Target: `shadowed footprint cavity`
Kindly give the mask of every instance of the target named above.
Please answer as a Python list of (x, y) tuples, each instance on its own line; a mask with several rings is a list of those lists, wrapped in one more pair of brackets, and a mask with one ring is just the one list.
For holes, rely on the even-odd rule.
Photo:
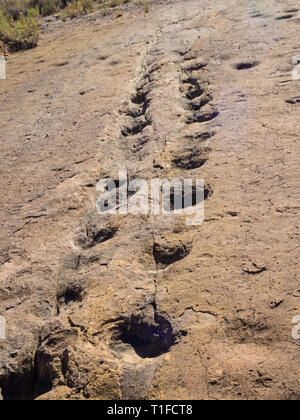
[(210, 94), (206, 93), (205, 93), (199, 97), (197, 97), (189, 103), (189, 109), (193, 111), (199, 111), (199, 110), (210, 102), (211, 102), (213, 98), (212, 97)]
[(275, 18), (276, 21), (287, 20), (292, 18), (295, 16), (292, 14), (286, 14), (288, 15), (283, 15)]
[(131, 149), (133, 153), (137, 153), (141, 151), (144, 147), (150, 140), (150, 137), (146, 135), (147, 136), (144, 135), (140, 136), (132, 143)]
[[(16, 372), (12, 371), (13, 367), (7, 367), (7, 372), (2, 373), (0, 376), (0, 388), (2, 391), (3, 400), (12, 401), (30, 401), (35, 399), (39, 396), (49, 392), (52, 388), (53, 380), (58, 373), (52, 369), (51, 362), (51, 357), (49, 353), (45, 354), (37, 350), (33, 359), (30, 355), (21, 363)], [(54, 338), (50, 331), (46, 338), (47, 342), (54, 347), (60, 342), (60, 346), (64, 342), (62, 338), (66, 338), (67, 331), (64, 331), (66, 335), (64, 336), (61, 334), (60, 338), (58, 335)], [(41, 337), (39, 337), (39, 345), (40, 341)]]
[(164, 268), (170, 265), (187, 257), (190, 253), (192, 248), (191, 244), (185, 244), (181, 242), (176, 242), (174, 243), (164, 240), (160, 241), (155, 241), (153, 245), (153, 256), (156, 264), (158, 268)]
[(130, 135), (136, 135), (141, 133), (144, 129), (146, 127), (152, 124), (152, 120), (148, 120), (142, 117), (135, 119), (130, 126), (128, 126), (121, 131), (121, 134), (125, 137), (129, 136)]
[(112, 60), (112, 62), (111, 60), (109, 64), (112, 66), (116, 66), (122, 62), (119, 60)]
[(252, 16), (250, 17), (255, 18), (261, 18), (265, 16), (261, 13), (258, 12), (250, 15)]
[(191, 101), (203, 95), (204, 91), (204, 90), (200, 85), (197, 79), (192, 77), (188, 77), (182, 81), (185, 90), (186, 98)]
[(142, 116), (143, 115), (143, 111), (142, 107), (136, 104), (130, 104), (133, 106), (127, 107), (127, 108), (124, 112), (124, 114), (130, 117), (134, 118), (138, 118)]
[(21, 372), (12, 373), (5, 375), (0, 375), (0, 389), (2, 389), (2, 396), (4, 401), (33, 400), (35, 396), (34, 389), (34, 381), (35, 375), (34, 368), (30, 366), (24, 366)]
[(296, 98), (288, 99), (287, 98), (286, 103), (290, 104), (295, 105), (299, 103), (300, 103), (300, 97), (294, 97)]
[(195, 147), (188, 150), (182, 151), (180, 155), (179, 153), (173, 157), (172, 161), (173, 165), (181, 169), (189, 170), (199, 168), (203, 166), (207, 161), (210, 148), (206, 147), (206, 148)]
[(259, 65), (261, 63), (258, 61), (251, 61), (247, 62), (244, 62), (236, 64), (234, 67), (237, 70), (247, 70), (255, 67)]
[(201, 123), (208, 122), (213, 120), (219, 116), (219, 112), (214, 110), (203, 110), (201, 111), (195, 112), (187, 116), (186, 120), (186, 124)]
[(85, 282), (77, 281), (73, 281), (66, 285), (60, 287), (57, 293), (57, 300), (60, 305), (64, 305), (63, 304), (67, 305), (73, 302), (82, 302), (84, 296)]
[(148, 102), (147, 95), (151, 92), (149, 91), (151, 90), (147, 91), (143, 89), (138, 89), (136, 93), (131, 97), (131, 101), (132, 103), (137, 105), (141, 105)]
[(69, 62), (67, 61), (63, 61), (65, 62), (56, 63), (55, 66), (58, 67), (63, 67), (69, 64)]
[(99, 244), (109, 240), (112, 239), (118, 230), (119, 229), (115, 226), (108, 226), (95, 233), (92, 237), (92, 239), (90, 247), (93, 247)]
[(186, 57), (189, 53), (190, 55), (190, 50), (191, 52), (190, 48), (186, 49), (179, 49), (175, 51), (180, 57)]
[[(193, 60), (189, 61), (183, 65), (183, 69), (187, 72), (197, 71), (202, 69), (207, 66), (207, 62), (201, 59), (195, 58), (197, 59), (191, 59)], [(188, 57), (186, 57), (185, 60), (188, 60)]]
[(155, 313), (154, 319), (151, 323), (139, 316), (134, 316), (121, 322), (118, 326), (117, 336), (116, 338), (126, 344), (130, 344), (138, 356), (142, 358), (155, 358), (167, 352), (175, 343), (175, 335), (170, 322), (163, 317)]
[(97, 228), (96, 224), (88, 225), (84, 231), (82, 231), (77, 241), (79, 245), (84, 249), (92, 248), (113, 238), (118, 231), (118, 226), (113, 225), (109, 224), (101, 228)]
[(184, 136), (184, 138), (190, 141), (192, 140), (196, 141), (197, 140), (200, 142), (205, 142), (211, 139), (215, 136), (216, 133), (214, 132), (204, 132), (202, 133), (188, 134)]

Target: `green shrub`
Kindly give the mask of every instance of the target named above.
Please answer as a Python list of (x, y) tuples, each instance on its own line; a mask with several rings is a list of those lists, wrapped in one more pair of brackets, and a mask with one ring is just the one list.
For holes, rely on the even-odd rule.
[(15, 51), (23, 49), (33, 48), (37, 45), (39, 37), (39, 9), (37, 5), (35, 8), (29, 8), (25, 14), (21, 13), (16, 21), (13, 18), (6, 15), (0, 10), (0, 38), (4, 43), (8, 45), (9, 49)]
[(94, 9), (94, 1), (92, 0), (71, 0), (65, 5), (67, 6), (63, 9), (62, 16), (63, 18), (70, 17), (68, 18), (73, 18), (81, 14), (89, 13), (93, 11)]
[(9, 16), (14, 17), (12, 18), (17, 19), (19, 15), (26, 13), (28, 9), (32, 8), (39, 7), (40, 14), (44, 15), (48, 15), (57, 12), (61, 9), (66, 6), (68, 0), (0, 0), (0, 10)]
[[(39, 37), (39, 14), (45, 16), (54, 13), (60, 12), (62, 18), (64, 19), (68, 17), (73, 18), (79, 15), (92, 12), (96, 7), (101, 8), (102, 14), (106, 15), (112, 12), (112, 9), (117, 8), (131, 1), (132, 0), (0, 0), (0, 41), (7, 45), (10, 50), (15, 50), (31, 48), (37, 45)], [(149, 4), (148, 0), (136, 0), (136, 3), (144, 6), (145, 13), (149, 11)], [(116, 16), (121, 16), (122, 12), (120, 9), (115, 11)]]
[(144, 9), (145, 13), (149, 13), (150, 9), (150, 4), (148, 0), (145, 0), (144, 3)]
[(66, 1), (60, 0), (36, 0), (34, 1), (39, 7), (40, 13), (44, 16), (46, 16), (57, 12), (66, 5)]
[(5, 14), (13, 18), (13, 19), (17, 19), (20, 14), (25, 14), (27, 10), (33, 6), (34, 4), (33, 0), (0, 0), (0, 11), (1, 11)]
[(123, 5), (124, 4), (124, 0), (107, 0), (107, 3), (108, 7), (112, 7), (112, 8)]

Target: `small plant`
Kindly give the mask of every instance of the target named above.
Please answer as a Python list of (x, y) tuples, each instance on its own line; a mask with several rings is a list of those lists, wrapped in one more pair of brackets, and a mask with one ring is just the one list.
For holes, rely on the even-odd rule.
[[(39, 38), (39, 15), (44, 16), (59, 12), (62, 19), (71, 18), (93, 12), (96, 8), (100, 8), (103, 17), (113, 12), (115, 17), (121, 17), (123, 13), (121, 6), (130, 2), (132, 0), (0, 0), (0, 41), (11, 50), (17, 50), (31, 48), (36, 46)], [(135, 0), (136, 3), (144, 7), (145, 13), (148, 13), (150, 7), (149, 0)]]
[(19, 16), (17, 20), (14, 20), (13, 18), (6, 15), (0, 10), (0, 38), (8, 47), (11, 50), (17, 51), (17, 50), (33, 48), (37, 45), (40, 33), (39, 28), (39, 9), (37, 5), (35, 8), (28, 9), (26, 13)]
[(149, 13), (150, 9), (150, 2), (149, 4), (148, 0), (145, 0), (144, 3), (144, 9), (145, 13)]
[(17, 19), (19, 15), (24, 14), (26, 13), (28, 9), (35, 6), (34, 1), (32, 0), (0, 0), (0, 11), (1, 11), (6, 15), (11, 17), (15, 20)]
[(107, 4), (109, 8), (110, 7), (112, 8), (120, 6), (124, 4), (124, 0), (107, 0)]
[(150, 11), (150, 4), (148, 0), (137, 0), (135, 1), (136, 5), (141, 6), (144, 8), (144, 12), (147, 13)]
[(57, 12), (61, 9), (66, 5), (66, 1), (64, 0), (34, 0), (35, 2), (39, 7), (40, 13), (44, 16), (46, 16)]
[(94, 1), (92, 0), (73, 0), (69, 2), (68, 2), (62, 13), (62, 17), (65, 18), (69, 17), (70, 18), (74, 18), (79, 15), (90, 13), (94, 10)]
[(108, 6), (104, 6), (101, 10), (101, 12), (102, 16), (106, 16), (109, 15), (110, 11), (110, 8)]

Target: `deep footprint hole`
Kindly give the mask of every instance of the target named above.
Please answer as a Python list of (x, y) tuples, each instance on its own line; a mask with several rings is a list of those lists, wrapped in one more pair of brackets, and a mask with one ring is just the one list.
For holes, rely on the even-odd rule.
[(211, 149), (207, 147), (202, 149), (198, 147), (199, 148), (195, 147), (194, 149), (188, 150), (174, 156), (172, 160), (172, 164), (179, 169), (188, 170), (196, 169), (202, 167), (208, 160), (208, 155)]
[(130, 344), (138, 356), (142, 358), (155, 358), (169, 351), (169, 350), (175, 343), (175, 336), (170, 322), (163, 317), (155, 313), (154, 323), (146, 322), (141, 318), (137, 316), (133, 316), (121, 323), (118, 327), (119, 331), (118, 330), (117, 338), (126, 344)]
[(25, 368), (22, 372), (17, 373), (13, 373), (6, 375), (0, 376), (0, 387), (2, 390), (2, 396), (4, 401), (14, 401), (18, 400), (25, 401), (34, 399), (34, 374), (32, 368)]
[(184, 136), (186, 137), (184, 138), (190, 141), (191, 140), (199, 140), (199, 142), (204, 142), (211, 139), (215, 136), (216, 133), (214, 132), (204, 132), (202, 133), (197, 133)]
[(131, 101), (132, 103), (137, 105), (141, 105), (147, 102), (147, 96), (146, 92), (142, 91), (137, 91), (136, 94), (131, 97)]
[(117, 232), (118, 230), (118, 228), (114, 226), (109, 226), (100, 230), (92, 236), (90, 247), (94, 247), (113, 238)]
[(258, 61), (255, 61), (251, 62), (243, 62), (236, 65), (235, 64), (235, 69), (238, 70), (247, 70), (256, 67), (260, 64)]
[(288, 15), (283, 15), (275, 18), (276, 21), (285, 20), (287, 20), (292, 18), (295, 16), (292, 14), (286, 14)]
[(84, 294), (84, 285), (79, 283), (70, 283), (63, 289), (57, 293), (57, 299), (60, 304), (64, 304), (67, 305), (74, 302), (82, 302)]
[(209, 111), (203, 112), (199, 111), (201, 112), (196, 112), (191, 115), (188, 116), (186, 120), (186, 124), (202, 123), (211, 121), (218, 117), (220, 115), (218, 111)]
[(161, 266), (166, 267), (172, 264), (185, 258), (190, 254), (191, 250), (190, 248), (183, 244), (180, 244), (171, 246), (160, 244), (156, 242), (153, 245), (153, 255), (155, 262), (158, 267)]
[(144, 129), (146, 127), (152, 124), (152, 120), (148, 120), (144, 119), (146, 120), (135, 120), (133, 124), (129, 127), (126, 127), (123, 131), (122, 129), (121, 134), (125, 137), (129, 136), (130, 135), (136, 135), (142, 133), (142, 132)]
[(50, 391), (52, 388), (52, 379), (53, 375), (51, 375), (47, 367), (49, 364), (49, 358), (43, 360), (39, 366), (37, 352), (33, 360), (28, 359), (22, 363), (18, 372), (11, 372), (0, 376), (0, 388), (2, 391), (2, 396), (4, 401), (30, 401), (34, 400), (39, 396)]
[(201, 167), (207, 162), (207, 158), (202, 158), (196, 157), (192, 154), (191, 154), (187, 157), (178, 157), (172, 160), (173, 165), (180, 169), (188, 170), (197, 169)]

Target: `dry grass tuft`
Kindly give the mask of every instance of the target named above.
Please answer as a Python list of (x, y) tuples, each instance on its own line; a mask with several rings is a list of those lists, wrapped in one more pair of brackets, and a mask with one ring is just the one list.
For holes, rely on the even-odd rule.
[(3, 43), (7, 45), (9, 49), (15, 51), (19, 50), (32, 48), (36, 46), (38, 42), (40, 32), (39, 29), (39, 10), (37, 5), (35, 8), (29, 8), (24, 12), (20, 12), (16, 19), (0, 11), (0, 39)]
[[(0, 0), (0, 42), (4, 43), (10, 50), (28, 49), (36, 46), (38, 42), (40, 32), (39, 29), (39, 15), (44, 16), (59, 12), (62, 19), (71, 18), (92, 12), (96, 9), (100, 9), (103, 16), (113, 13), (115, 17), (121, 17), (123, 12), (120, 7), (132, 0)], [(143, 7), (145, 12), (148, 13), (150, 8), (149, 0), (135, 0), (135, 3)]]

